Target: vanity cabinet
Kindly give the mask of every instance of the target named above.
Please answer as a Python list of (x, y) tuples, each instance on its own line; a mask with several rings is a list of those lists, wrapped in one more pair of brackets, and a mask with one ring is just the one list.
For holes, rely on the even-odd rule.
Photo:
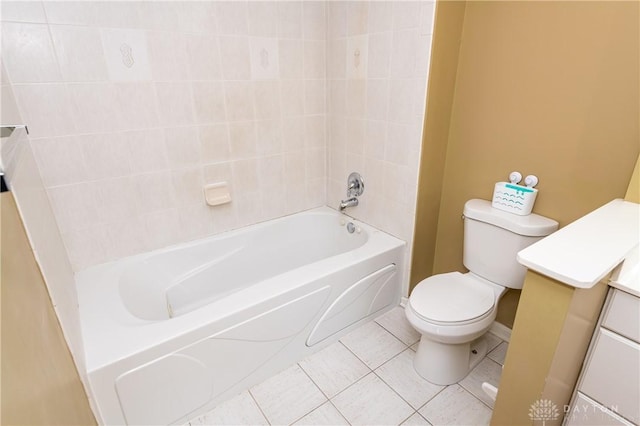
[(568, 411), (565, 416), (565, 425), (640, 425), (640, 298), (615, 288), (611, 287), (591, 343)]

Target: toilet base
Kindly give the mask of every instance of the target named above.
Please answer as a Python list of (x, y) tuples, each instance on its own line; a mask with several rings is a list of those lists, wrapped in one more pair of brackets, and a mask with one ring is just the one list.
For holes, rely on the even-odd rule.
[(470, 343), (454, 344), (446, 344), (433, 341), (422, 336), (414, 360), (414, 368), (419, 375), (431, 383), (439, 385), (448, 385), (456, 383), (463, 379), (484, 357), (487, 352), (487, 345), (484, 335)]

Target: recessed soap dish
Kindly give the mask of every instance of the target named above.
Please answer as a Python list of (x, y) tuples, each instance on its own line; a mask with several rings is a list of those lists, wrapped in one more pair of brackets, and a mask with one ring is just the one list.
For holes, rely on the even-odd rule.
[(204, 186), (204, 192), (206, 203), (211, 206), (215, 206), (231, 202), (231, 198), (227, 182), (223, 181), (210, 184)]

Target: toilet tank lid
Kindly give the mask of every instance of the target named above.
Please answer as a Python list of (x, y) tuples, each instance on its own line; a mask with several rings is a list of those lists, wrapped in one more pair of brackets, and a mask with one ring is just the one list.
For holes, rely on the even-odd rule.
[(527, 236), (546, 236), (552, 233), (558, 229), (558, 222), (554, 220), (540, 215), (534, 214), (523, 216), (517, 215), (504, 211), (493, 208), (490, 201), (478, 199), (471, 199), (465, 203), (464, 210), (464, 217), (487, 223), (500, 227), (520, 235)]

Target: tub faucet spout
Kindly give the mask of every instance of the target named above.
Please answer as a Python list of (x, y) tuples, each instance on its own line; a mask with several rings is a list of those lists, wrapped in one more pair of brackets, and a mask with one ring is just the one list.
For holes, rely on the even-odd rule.
[(355, 197), (351, 197), (350, 199), (344, 200), (341, 201), (339, 207), (340, 212), (343, 212), (346, 208), (350, 207), (354, 207), (358, 205), (358, 199)]

